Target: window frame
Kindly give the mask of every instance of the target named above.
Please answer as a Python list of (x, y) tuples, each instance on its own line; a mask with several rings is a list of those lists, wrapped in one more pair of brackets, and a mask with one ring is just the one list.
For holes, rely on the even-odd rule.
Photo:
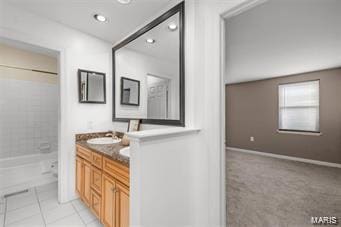
[[(320, 79), (313, 79), (309, 80), (297, 81), (285, 83), (279, 83), (277, 87), (277, 108), (278, 106), (277, 112), (278, 110), (277, 118), (278, 116), (277, 123), (277, 131), (285, 133), (286, 132), (291, 133), (289, 132), (295, 133), (295, 132), (299, 134), (305, 133), (310, 134), (321, 134), (321, 91), (320, 86), (321, 82)], [(314, 81), (318, 82), (318, 93), (319, 91), (318, 99), (319, 103), (318, 108), (318, 115), (319, 117), (318, 122), (318, 126), (319, 130), (315, 131), (307, 130), (287, 129), (281, 129), (280, 126), (281, 117), (280, 96), (280, 86), (292, 84), (306, 83), (309, 82), (316, 82)]]

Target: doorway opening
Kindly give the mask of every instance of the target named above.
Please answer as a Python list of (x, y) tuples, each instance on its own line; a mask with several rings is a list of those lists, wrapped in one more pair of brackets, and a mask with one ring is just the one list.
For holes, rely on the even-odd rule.
[(0, 118), (0, 142), (1, 146), (0, 153), (0, 179), (1, 183), (0, 190), (0, 197), (7, 199), (7, 212), (52, 197), (58, 200), (58, 185), (60, 157), (59, 147), (60, 135), (60, 59), (59, 52), (38, 46), (5, 38), (0, 37), (0, 101), (1, 105)]
[(296, 2), (281, 0), (267, 0), (244, 10), (240, 8), (225, 18), (223, 28), (225, 32), (223, 42), (225, 57), (223, 64), (225, 87), (225, 135), (226, 147), (225, 156), (226, 168), (227, 226), (276, 226), (280, 225), (295, 226), (304, 226), (314, 224), (323, 224), (316, 222), (317, 218), (327, 215), (332, 223), (341, 216), (340, 184), (341, 168), (339, 136), (340, 114), (341, 107), (336, 99), (341, 83), (341, 65), (337, 34), (341, 31), (334, 18), (339, 18), (340, 4), (336, 1), (329, 1), (322, 4), (318, 1), (312, 2), (304, 1)]

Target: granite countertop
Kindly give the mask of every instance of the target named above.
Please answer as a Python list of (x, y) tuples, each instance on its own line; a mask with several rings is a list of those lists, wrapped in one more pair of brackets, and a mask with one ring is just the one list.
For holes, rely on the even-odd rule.
[(92, 138), (100, 137), (104, 135), (103, 134), (99, 135), (100, 134), (97, 134), (93, 136), (83, 136), (86, 134), (82, 134), (82, 137), (79, 133), (79, 135), (76, 135), (76, 144), (88, 149), (92, 151), (103, 155), (128, 167), (129, 167), (129, 157), (124, 156), (119, 153), (120, 149), (121, 149), (128, 146), (123, 146), (121, 143), (104, 145), (95, 144), (91, 144), (87, 143), (87, 139)]
[(77, 141), (76, 144), (95, 152), (103, 155), (128, 167), (129, 167), (129, 157), (124, 156), (119, 153), (120, 149), (121, 149), (127, 146), (124, 146), (119, 143), (115, 144), (103, 145), (94, 144), (90, 144), (85, 141)]

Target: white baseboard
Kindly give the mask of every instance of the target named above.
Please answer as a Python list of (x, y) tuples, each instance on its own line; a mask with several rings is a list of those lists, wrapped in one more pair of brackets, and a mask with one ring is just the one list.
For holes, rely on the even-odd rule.
[(232, 147), (226, 147), (226, 149), (252, 154), (270, 157), (282, 159), (295, 161), (313, 164), (331, 167), (340, 168), (341, 168), (341, 164), (315, 160), (302, 158), (295, 157), (282, 155), (270, 153), (263, 152), (251, 150), (244, 149)]

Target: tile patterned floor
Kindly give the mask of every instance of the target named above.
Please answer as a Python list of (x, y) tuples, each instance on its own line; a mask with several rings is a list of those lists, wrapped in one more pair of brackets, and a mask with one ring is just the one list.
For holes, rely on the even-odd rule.
[(60, 204), (57, 199), (57, 183), (53, 183), (29, 189), (28, 192), (4, 198), (0, 198), (0, 227), (57, 227), (101, 227), (103, 226), (83, 203), (79, 200), (75, 200), (64, 204)]

